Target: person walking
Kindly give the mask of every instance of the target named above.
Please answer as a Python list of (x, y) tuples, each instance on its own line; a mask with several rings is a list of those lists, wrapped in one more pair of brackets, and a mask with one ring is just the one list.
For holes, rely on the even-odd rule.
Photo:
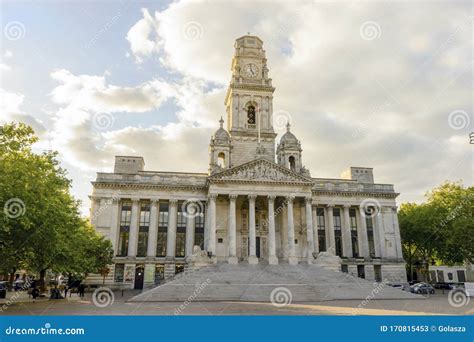
[(83, 298), (84, 296), (85, 291), (85, 287), (84, 284), (80, 284), (78, 288), (78, 291), (79, 297)]

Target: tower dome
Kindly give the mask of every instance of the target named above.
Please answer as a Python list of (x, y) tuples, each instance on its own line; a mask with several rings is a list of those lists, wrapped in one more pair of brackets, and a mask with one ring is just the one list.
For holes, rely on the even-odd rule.
[(292, 146), (296, 147), (299, 145), (299, 141), (296, 137), (290, 130), (290, 123), (288, 122), (286, 126), (287, 128), (287, 132), (281, 137), (280, 141), (280, 145), (283, 147), (292, 147)]
[(222, 116), (220, 120), (219, 119), (220, 127), (215, 133), (214, 136), (214, 140), (216, 144), (229, 144), (230, 142), (230, 137), (229, 133), (223, 128), (224, 119), (223, 121)]

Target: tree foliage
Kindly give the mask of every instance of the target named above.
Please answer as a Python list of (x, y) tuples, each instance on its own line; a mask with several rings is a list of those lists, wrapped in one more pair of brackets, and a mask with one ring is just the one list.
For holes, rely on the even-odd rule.
[(420, 263), (428, 265), (434, 262), (450, 265), (465, 262), (472, 262), (474, 258), (474, 187), (465, 187), (460, 183), (451, 183), (447, 182), (427, 193), (425, 202), (421, 204), (409, 203), (402, 204), (399, 213), (399, 219), (405, 260), (407, 260), (410, 274), (413, 264)]
[(97, 271), (111, 262), (111, 243), (99, 236), (85, 219), (79, 215), (79, 202), (70, 195), (71, 181), (67, 178), (65, 170), (59, 166), (56, 152), (44, 152), (40, 154), (32, 152), (32, 145), (38, 141), (31, 127), (21, 123), (17, 124), (12, 123), (0, 126), (0, 203), (2, 207), (0, 213), (0, 272), (11, 273), (18, 269), (23, 268), (42, 273), (49, 269), (55, 272), (76, 273), (85, 274)]

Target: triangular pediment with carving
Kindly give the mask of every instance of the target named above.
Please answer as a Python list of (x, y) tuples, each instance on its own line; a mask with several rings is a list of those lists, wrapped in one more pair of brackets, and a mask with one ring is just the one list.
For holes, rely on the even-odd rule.
[(211, 183), (226, 182), (260, 182), (283, 183), (289, 183), (305, 185), (311, 185), (313, 181), (292, 171), (278, 165), (264, 158), (259, 159), (255, 160), (215, 174), (208, 178)]

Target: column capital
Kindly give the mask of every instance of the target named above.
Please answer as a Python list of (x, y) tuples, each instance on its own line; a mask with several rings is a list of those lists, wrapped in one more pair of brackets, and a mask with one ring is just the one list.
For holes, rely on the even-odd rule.
[(399, 206), (392, 206), (391, 208), (393, 212), (397, 213), (398, 207)]
[(274, 195), (268, 195), (267, 198), (268, 200), (273, 202), (274, 200), (275, 202), (276, 196)]
[(312, 197), (305, 197), (305, 203), (311, 205), (312, 205), (313, 201)]
[(152, 204), (158, 204), (160, 200), (159, 198), (151, 198), (150, 200)]
[(343, 207), (346, 209), (348, 209), (352, 206), (349, 204), (343, 204)]
[(229, 198), (231, 201), (235, 201), (237, 199), (238, 195), (236, 194), (231, 194), (230, 193)]
[(252, 202), (256, 202), (255, 201), (257, 197), (257, 195), (251, 194), (249, 195), (248, 196), (248, 200)]
[(170, 206), (171, 205), (177, 205), (178, 200), (176, 199), (169, 199)]
[(215, 201), (218, 195), (219, 194), (209, 194), (208, 196), (208, 200)]
[(140, 198), (136, 197), (132, 197), (131, 199), (132, 203), (135, 203), (133, 204), (138, 203), (140, 202)]
[(286, 200), (289, 204), (290, 201), (292, 203), (294, 201), (295, 197), (294, 195), (289, 195), (287, 197), (286, 195)]
[(119, 197), (112, 197), (111, 200), (113, 204), (116, 204), (120, 202), (121, 198)]
[(326, 207), (328, 209), (333, 209), (334, 207), (334, 205), (332, 204), (326, 204), (325, 208)]

